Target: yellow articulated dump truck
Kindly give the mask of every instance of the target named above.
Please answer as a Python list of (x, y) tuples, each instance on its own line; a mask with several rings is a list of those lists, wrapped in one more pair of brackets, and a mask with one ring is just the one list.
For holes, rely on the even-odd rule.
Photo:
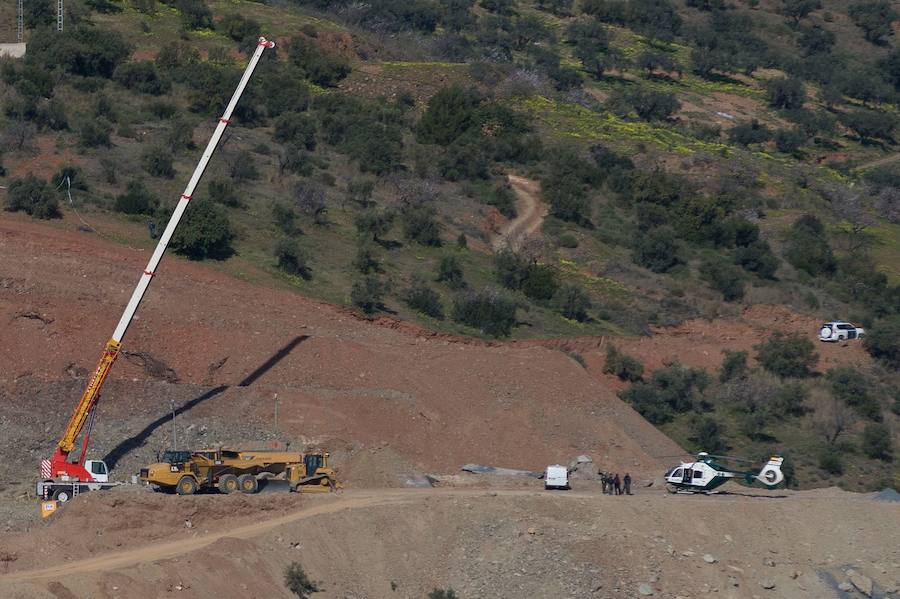
[(266, 485), (270, 480), (285, 481), (290, 491), (299, 492), (330, 492), (339, 487), (334, 470), (328, 466), (329, 453), (304, 453), (267, 450), (237, 451), (221, 449), (194, 451), (166, 451), (157, 463), (152, 464), (140, 471), (140, 480), (164, 491), (175, 492), (180, 495), (191, 495), (201, 491), (217, 490), (226, 494), (239, 491), (248, 494), (257, 493), (262, 480)]

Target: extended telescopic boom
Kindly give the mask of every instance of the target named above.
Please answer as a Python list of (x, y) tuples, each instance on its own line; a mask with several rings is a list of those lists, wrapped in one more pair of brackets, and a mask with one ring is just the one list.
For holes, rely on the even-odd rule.
[(93, 479), (83, 466), (89, 438), (89, 430), (85, 436), (81, 454), (77, 463), (68, 463), (68, 457), (89, 416), (99, 400), (101, 389), (120, 350), (122, 340), (136, 312), (172, 237), (215, 150), (230, 121), (231, 116), (265, 49), (274, 47), (275, 43), (261, 37), (234, 93), (195, 169), (147, 265), (144, 270), (113, 334), (107, 343), (100, 360), (88, 383), (76, 408), (70, 419), (51, 459), (41, 461), (41, 478), (48, 479), (63, 477), (84, 481)]

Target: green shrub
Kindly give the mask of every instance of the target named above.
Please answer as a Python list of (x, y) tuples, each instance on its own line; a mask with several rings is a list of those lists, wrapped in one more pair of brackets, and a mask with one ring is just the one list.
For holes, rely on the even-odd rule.
[(829, 446), (822, 449), (819, 454), (818, 459), (819, 468), (832, 475), (843, 475), (844, 467), (841, 451), (833, 447)]
[(868, 332), (864, 339), (864, 346), (867, 352), (886, 366), (894, 370), (900, 370), (900, 315), (893, 315), (875, 322), (872, 331)]
[(305, 280), (312, 280), (312, 271), (309, 264), (310, 260), (308, 253), (302, 250), (294, 239), (288, 237), (284, 237), (277, 243), (274, 253), (279, 268), (289, 274), (299, 276)]
[[(442, 589), (435, 588), (428, 593), (427, 599), (458, 599), (458, 596), (452, 588)], [(486, 0), (482, 0), (482, 4), (484, 4)], [(494, 2), (497, 0), (488, 0)]]
[(486, 203), (496, 208), (504, 216), (511, 219), (517, 215), (515, 204), (515, 193), (506, 185), (498, 185), (493, 187), (486, 200)]
[(392, 227), (395, 216), (393, 211), (386, 209), (378, 209), (373, 207), (365, 210), (358, 215), (355, 220), (355, 224), (358, 232), (361, 238), (369, 238), (373, 241), (378, 242), (380, 238), (388, 233)]
[(676, 239), (674, 230), (667, 226), (653, 228), (645, 234), (636, 236), (633, 247), (632, 260), (637, 264), (658, 273), (669, 272), (684, 261), (680, 254), (680, 249)]
[(700, 267), (700, 273), (702, 278), (708, 282), (711, 286), (722, 294), (724, 300), (730, 302), (743, 298), (744, 294), (744, 283), (741, 277), (740, 270), (733, 265), (718, 259), (712, 259), (703, 261)]
[(741, 246), (734, 249), (734, 262), (746, 270), (755, 274), (764, 279), (774, 279), (780, 262), (778, 258), (773, 254), (769, 245), (765, 240), (759, 239), (746, 246)]
[(485, 288), (477, 292), (473, 291), (466, 292), (456, 299), (454, 304), (452, 316), (455, 321), (480, 330), (483, 333), (495, 337), (508, 337), (516, 323), (516, 316), (517, 304), (497, 291), (489, 288)]
[(557, 238), (557, 242), (560, 247), (572, 249), (577, 248), (579, 244), (578, 240), (576, 236), (570, 233), (564, 233)]
[(232, 179), (238, 183), (250, 180), (259, 180), (260, 174), (256, 165), (256, 161), (253, 156), (249, 151), (243, 150), (236, 154), (231, 163), (230, 168), (230, 174)]
[(428, 246), (441, 246), (440, 232), (442, 227), (437, 218), (437, 210), (429, 204), (420, 204), (416, 206), (408, 207), (402, 211), (401, 218), (405, 237), (409, 240)]
[(857, 109), (842, 114), (839, 118), (840, 122), (856, 133), (863, 142), (875, 139), (882, 139), (888, 141), (892, 141), (893, 132), (897, 123), (897, 118), (892, 114), (878, 111), (863, 109)]
[(30, 173), (23, 178), (11, 180), (8, 187), (5, 210), (11, 212), (22, 211), (35, 218), (42, 219), (60, 218), (61, 214), (56, 193), (46, 182)]
[(181, 14), (181, 19), (182, 25), (186, 30), (214, 29), (214, 25), (211, 11), (204, 0), (178, 0), (177, 7)]
[(788, 381), (777, 392), (774, 403), (776, 409), (779, 413), (791, 416), (801, 416), (807, 411), (806, 402), (809, 396), (809, 390), (804, 384), (798, 381)]
[(79, 133), (79, 142), (82, 146), (90, 148), (103, 147), (111, 147), (110, 135), (112, 127), (105, 121), (97, 119), (87, 119), (80, 128)]
[(356, 280), (352, 285), (350, 299), (353, 304), (363, 310), (363, 312), (370, 315), (382, 308), (382, 303), (385, 292), (385, 287), (381, 280), (376, 276), (372, 275), (367, 275)]
[(774, 135), (776, 147), (780, 152), (793, 155), (796, 155), (806, 141), (806, 136), (800, 131), (789, 129), (777, 129)]
[(761, 366), (768, 371), (782, 377), (804, 377), (811, 375), (811, 369), (818, 363), (818, 356), (811, 341), (805, 336), (799, 333), (786, 334), (781, 332), (776, 332), (766, 341), (754, 346), (754, 349), (758, 352), (757, 359)]
[(230, 181), (226, 179), (214, 179), (209, 182), (207, 187), (209, 196), (213, 201), (228, 207), (237, 208), (244, 206), (236, 190)]
[(565, 318), (582, 322), (588, 320), (589, 316), (588, 312), (591, 308), (592, 304), (590, 297), (586, 291), (579, 285), (572, 283), (565, 283), (558, 288), (553, 297), (552, 303), (555, 309), (561, 313)]
[(723, 350), (724, 356), (720, 370), (719, 376), (720, 382), (724, 383), (732, 380), (744, 378), (748, 371), (747, 359), (748, 355), (747, 351), (737, 351)]
[(804, 215), (792, 225), (786, 248), (785, 257), (794, 267), (807, 273), (812, 276), (830, 275), (835, 272), (837, 263), (826, 236), (824, 227), (817, 217), (810, 215)]
[(861, 373), (853, 367), (837, 367), (826, 371), (826, 377), (831, 384), (832, 394), (838, 399), (851, 406), (862, 416), (871, 420), (882, 421), (881, 407), (877, 399), (869, 393), (872, 383)]
[(744, 123), (737, 125), (730, 130), (729, 135), (733, 142), (746, 147), (752, 144), (764, 143), (771, 138), (771, 134), (767, 127), (763, 124), (754, 119), (749, 123)]
[(300, 564), (296, 562), (292, 562), (286, 570), (285, 575), (285, 586), (300, 599), (308, 599), (309, 595), (319, 591), (318, 584), (310, 579)]
[(85, 191), (89, 190), (87, 179), (82, 168), (71, 164), (63, 164), (50, 181), (50, 185), (62, 192), (67, 189)]
[(540, 301), (546, 301), (552, 299), (557, 290), (559, 285), (555, 269), (549, 266), (541, 264), (536, 264), (530, 268), (522, 284), (521, 289), (524, 294), (530, 299)]
[(440, 295), (428, 286), (424, 279), (420, 277), (415, 277), (405, 295), (404, 300), (409, 307), (424, 314), (440, 320), (444, 318), (444, 310)]
[(122, 212), (128, 214), (141, 214), (150, 215), (154, 213), (159, 204), (158, 199), (149, 191), (141, 180), (137, 179), (128, 182), (125, 193), (116, 197), (114, 206), (116, 211)]
[(728, 446), (722, 436), (724, 430), (722, 426), (716, 419), (709, 415), (705, 414), (697, 414), (691, 420), (691, 432), (690, 440), (694, 442), (695, 446), (698, 450), (716, 453), (727, 450)]
[(167, 80), (161, 78), (154, 63), (150, 61), (143, 60), (119, 65), (113, 74), (113, 78), (116, 82), (130, 90), (151, 95), (162, 95), (168, 93), (171, 88), (171, 83)]
[(610, 99), (612, 108), (625, 116), (630, 109), (634, 110), (640, 119), (647, 121), (655, 121), (666, 120), (680, 108), (680, 103), (673, 92), (662, 92), (650, 89), (645, 89), (637, 88), (614, 92)]
[(303, 70), (307, 79), (317, 85), (324, 87), (334, 87), (352, 71), (349, 62), (341, 56), (329, 53), (310, 42), (298, 37), (291, 41), (290, 58), (292, 62)]
[(150, 146), (143, 151), (141, 155), (142, 168), (152, 176), (162, 177), (170, 179), (174, 177), (176, 173), (173, 164), (174, 159), (172, 153), (168, 150), (160, 146)]
[(461, 289), (465, 287), (466, 283), (461, 265), (457, 256), (450, 254), (442, 256), (438, 264), (436, 281), (445, 283), (452, 289)]
[(898, 15), (887, 0), (869, 0), (852, 3), (848, 8), (848, 14), (856, 25), (863, 30), (865, 38), (871, 42), (877, 44), (883, 43), (883, 37), (893, 35), (892, 22), (898, 19)]
[(693, 408), (696, 394), (707, 387), (709, 380), (704, 370), (688, 368), (676, 363), (654, 371), (648, 381), (639, 381), (619, 393), (620, 398), (628, 402), (643, 416), (653, 424), (663, 424), (672, 420), (675, 414), (686, 412)]
[(636, 359), (621, 352), (615, 346), (611, 345), (607, 349), (605, 362), (603, 372), (607, 374), (613, 374), (623, 381), (633, 382), (642, 380), (644, 369), (643, 365)]
[(863, 431), (862, 448), (865, 455), (871, 458), (886, 461), (891, 461), (893, 448), (890, 430), (885, 424), (868, 423)]
[(377, 255), (375, 247), (370, 243), (364, 242), (359, 245), (354, 261), (355, 268), (362, 274), (368, 274), (374, 272), (381, 272), (381, 263)]
[(224, 209), (210, 201), (194, 200), (190, 204), (172, 238), (171, 245), (174, 251), (195, 260), (208, 258), (217, 259), (225, 259), (233, 254), (231, 243), (234, 238), (234, 234)]
[(240, 42), (251, 41), (255, 43), (261, 32), (261, 25), (254, 19), (245, 17), (237, 13), (230, 13), (222, 17), (219, 23), (219, 30), (236, 42)]
[(278, 142), (283, 144), (292, 143), (302, 147), (309, 151), (315, 150), (316, 144), (316, 129), (314, 120), (310, 117), (306, 115), (293, 112), (289, 112), (283, 114), (276, 119), (274, 123), (274, 139)]
[(796, 78), (791, 77), (773, 78), (766, 82), (766, 88), (767, 96), (770, 106), (777, 108), (792, 109), (802, 108), (803, 104), (806, 100), (806, 96), (802, 81)]

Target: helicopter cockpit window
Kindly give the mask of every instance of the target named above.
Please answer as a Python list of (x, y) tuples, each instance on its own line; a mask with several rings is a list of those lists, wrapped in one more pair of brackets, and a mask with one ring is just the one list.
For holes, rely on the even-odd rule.
[(671, 474), (671, 476), (676, 477), (681, 477), (682, 475), (682, 469), (678, 468)]

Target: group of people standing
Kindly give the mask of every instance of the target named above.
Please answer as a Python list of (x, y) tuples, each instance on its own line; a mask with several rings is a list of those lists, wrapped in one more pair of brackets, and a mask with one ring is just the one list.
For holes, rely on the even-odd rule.
[(629, 473), (625, 473), (624, 477), (620, 478), (619, 473), (609, 473), (598, 470), (598, 475), (601, 481), (602, 489), (603, 494), (618, 495), (632, 495), (631, 488), (632, 480)]

